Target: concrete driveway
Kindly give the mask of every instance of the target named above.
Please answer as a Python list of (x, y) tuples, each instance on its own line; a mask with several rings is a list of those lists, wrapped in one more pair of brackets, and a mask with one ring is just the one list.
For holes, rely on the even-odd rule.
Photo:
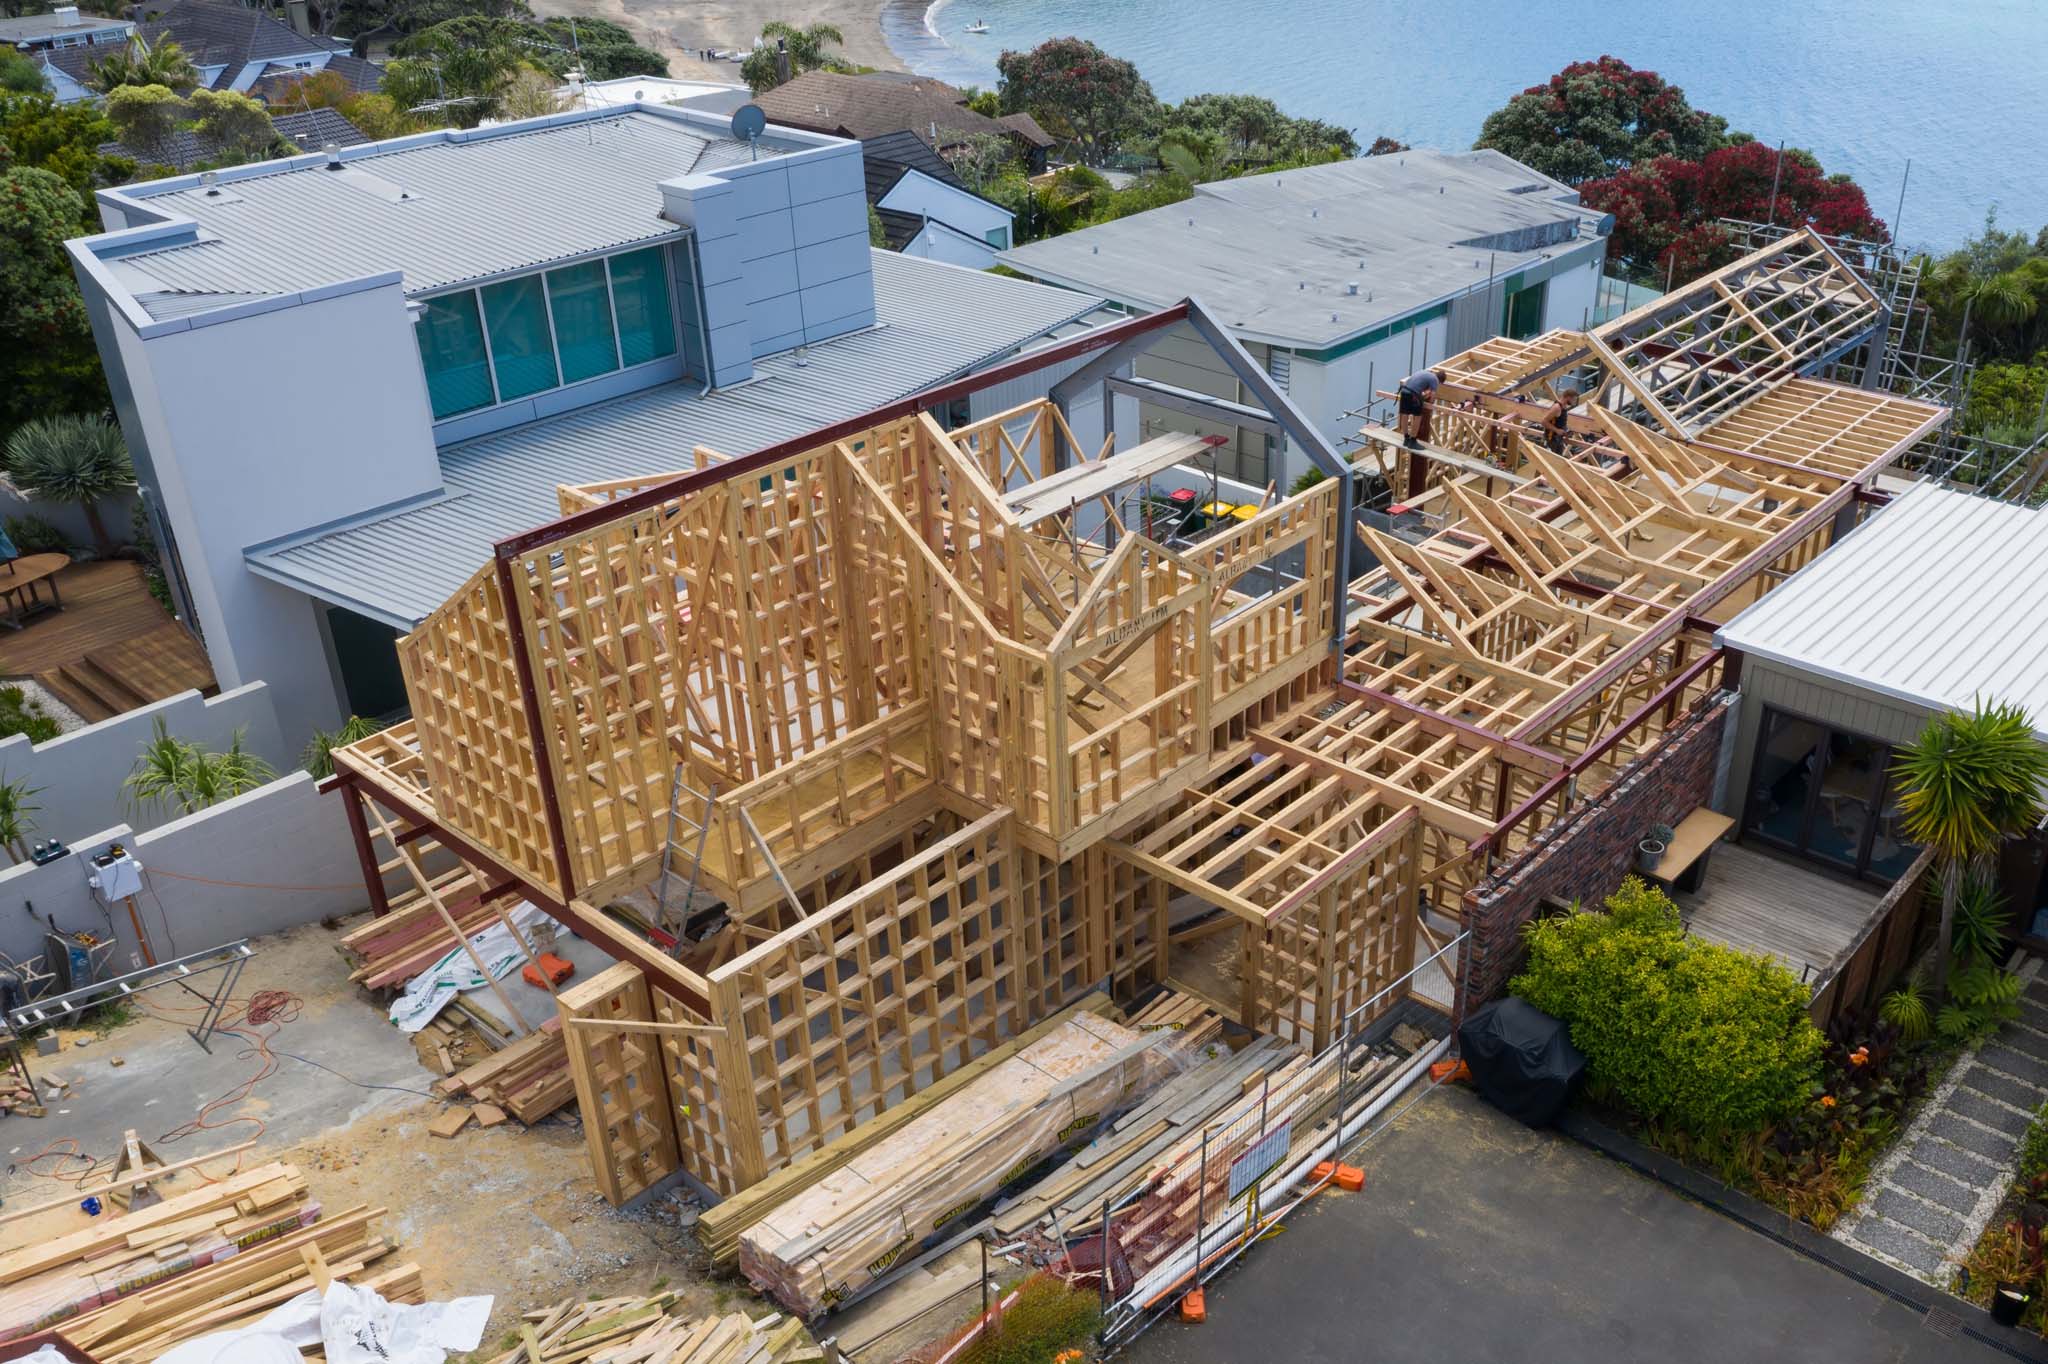
[(1472, 1361), (1560, 1364), (1606, 1361), (1757, 1362), (1978, 1364), (2011, 1356), (1961, 1336), (1946, 1339), (1913, 1310), (1559, 1136), (1529, 1131), (1460, 1088), (1430, 1093), (1362, 1150), (1368, 1185), (1358, 1196), (1325, 1192), (1208, 1289), (1205, 1325), (1156, 1324), (1124, 1357), (1145, 1364), (1245, 1364), (1249, 1361), (1450, 1364)]

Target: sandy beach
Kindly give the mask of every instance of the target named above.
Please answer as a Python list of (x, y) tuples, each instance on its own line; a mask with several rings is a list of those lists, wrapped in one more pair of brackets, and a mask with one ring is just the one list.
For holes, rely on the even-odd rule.
[(695, 50), (749, 47), (764, 23), (780, 19), (800, 27), (815, 22), (831, 23), (846, 36), (839, 49), (851, 62), (883, 69), (901, 69), (901, 63), (888, 46), (877, 18), (882, 0), (532, 0), (538, 15), (592, 16), (619, 23), (635, 32), (642, 44), (669, 56), (672, 76), (738, 81), (738, 65), (727, 62), (706, 62), (688, 54)]

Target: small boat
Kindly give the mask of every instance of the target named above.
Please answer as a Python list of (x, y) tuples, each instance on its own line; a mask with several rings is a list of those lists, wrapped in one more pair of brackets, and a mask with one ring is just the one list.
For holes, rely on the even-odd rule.
[(990, 25), (984, 20), (978, 20), (964, 29), (964, 33), (975, 35), (983, 35), (990, 32)]

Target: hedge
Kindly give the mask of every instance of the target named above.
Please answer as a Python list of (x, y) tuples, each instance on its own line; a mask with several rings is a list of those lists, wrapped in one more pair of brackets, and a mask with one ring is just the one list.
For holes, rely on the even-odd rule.
[(1685, 936), (1676, 907), (1662, 892), (1631, 876), (1607, 902), (1605, 912), (1579, 912), (1534, 922), (1527, 927), (1528, 967), (1510, 983), (1510, 991), (1568, 1024), (1572, 1040), (1586, 1055), (1591, 1079), (1637, 1114), (1702, 1134), (1756, 1129), (1787, 1115), (1812, 1098), (1819, 1072), (1824, 1037), (1807, 1016), (1810, 991), (1792, 972), (1762, 957)]

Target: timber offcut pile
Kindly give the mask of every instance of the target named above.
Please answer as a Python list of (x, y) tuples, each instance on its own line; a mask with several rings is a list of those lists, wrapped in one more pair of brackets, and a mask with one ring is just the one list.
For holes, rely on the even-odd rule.
[(750, 1281), (807, 1320), (870, 1284), (936, 1233), (1059, 1150), (1083, 1140), (1101, 1121), (1153, 1088), (1170, 1068), (1158, 1054), (1168, 1039), (1090, 1014), (1076, 1015), (1021, 1049), (747, 1227), (740, 1237), (740, 1264)]
[[(349, 978), (374, 992), (397, 991), (461, 945), (432, 902), (417, 894), (410, 903), (401, 905), (342, 936), (336, 945), (354, 968)], [(449, 900), (450, 913), (465, 935), (474, 935), (499, 922), (494, 910), (472, 897)]]
[(614, 1298), (581, 1303), (569, 1302), (524, 1315), (517, 1346), (491, 1360), (490, 1364), (716, 1364), (805, 1364), (825, 1358), (798, 1321), (773, 1313), (757, 1319), (739, 1312), (690, 1319), (674, 1314), (675, 1294), (665, 1293), (646, 1298)]
[(111, 1209), (92, 1219), (72, 1209), (65, 1224), (30, 1241), (23, 1221), (6, 1231), (25, 1240), (0, 1253), (0, 1343), (52, 1328), (105, 1364), (146, 1364), (191, 1337), (247, 1325), (301, 1292), (339, 1277), (401, 1303), (424, 1300), (417, 1265), (371, 1268), (394, 1248), (370, 1228), (383, 1209), (356, 1206), (329, 1217), (309, 1198), (302, 1174), (290, 1164), (270, 1163), (124, 1213)]
[(561, 1033), (560, 1017), (549, 1018), (531, 1034), (512, 1043), (433, 1085), (436, 1095), (496, 1105), (526, 1124), (533, 1124), (575, 1099), (574, 1083)]

